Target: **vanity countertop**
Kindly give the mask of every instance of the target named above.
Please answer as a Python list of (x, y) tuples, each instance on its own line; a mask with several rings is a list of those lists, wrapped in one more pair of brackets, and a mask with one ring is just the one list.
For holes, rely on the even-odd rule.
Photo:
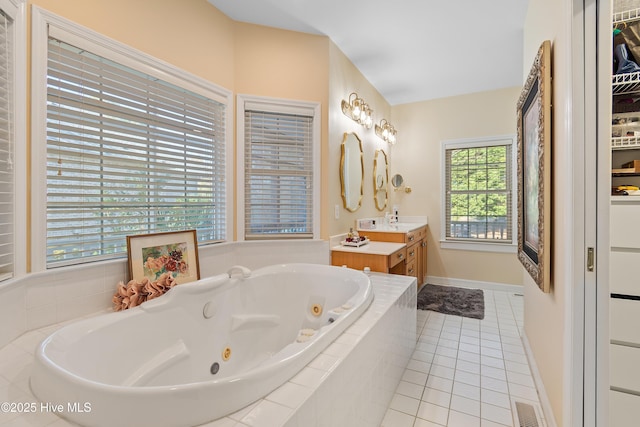
[(369, 232), (388, 232), (405, 233), (413, 231), (427, 225), (427, 223), (418, 223), (402, 222), (398, 222), (400, 223), (386, 225), (384, 224), (376, 224), (376, 228), (370, 229), (362, 229), (358, 228), (358, 232), (362, 235), (366, 235), (368, 231)]
[(359, 247), (355, 247), (339, 245), (334, 246), (330, 249), (333, 251), (347, 252), (387, 256), (407, 246), (403, 243), (394, 243), (386, 242), (370, 241), (369, 243)]

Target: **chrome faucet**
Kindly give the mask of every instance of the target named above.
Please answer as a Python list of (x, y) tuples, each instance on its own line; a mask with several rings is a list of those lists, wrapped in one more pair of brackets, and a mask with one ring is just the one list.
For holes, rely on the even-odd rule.
[(250, 278), (251, 274), (251, 270), (243, 266), (237, 265), (235, 265), (230, 268), (227, 272), (228, 276), (229, 274), (229, 279), (235, 276), (240, 275), (242, 279)]

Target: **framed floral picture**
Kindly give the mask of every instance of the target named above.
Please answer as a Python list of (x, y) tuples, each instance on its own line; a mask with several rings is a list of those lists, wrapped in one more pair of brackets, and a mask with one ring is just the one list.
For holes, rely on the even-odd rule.
[(540, 289), (546, 293), (551, 291), (551, 255), (552, 245), (551, 222), (551, 186), (552, 182), (551, 169), (552, 144), (551, 135), (551, 43), (547, 40), (542, 43), (521, 93), (517, 106), (518, 154), (518, 258)]
[(154, 282), (164, 274), (169, 274), (180, 284), (198, 280), (200, 277), (199, 270), (196, 229), (178, 232), (172, 232), (127, 236), (129, 278), (135, 280), (146, 278)]

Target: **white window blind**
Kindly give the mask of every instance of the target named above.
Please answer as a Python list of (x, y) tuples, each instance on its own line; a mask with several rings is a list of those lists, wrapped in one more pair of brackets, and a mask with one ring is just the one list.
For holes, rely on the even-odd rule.
[(0, 10), (0, 154), (0, 280), (12, 277), (14, 269), (14, 198), (14, 119), (12, 114), (13, 108), (13, 89), (14, 85), (13, 66), (13, 50), (14, 41), (12, 31), (13, 21)]
[(513, 191), (512, 186), (513, 177), (512, 166), (512, 144), (483, 146), (476, 144), (469, 147), (446, 148), (445, 156), (445, 240), (477, 241), (512, 244)]
[(244, 175), (245, 189), (244, 205), (245, 213), (245, 239), (306, 238), (313, 238), (313, 178), (314, 172), (313, 151), (313, 116), (246, 109), (245, 113), (245, 170)]
[(47, 89), (47, 265), (66, 264), (119, 256), (126, 253), (126, 235), (196, 229), (200, 243), (225, 240), (225, 105), (51, 37), (48, 48)]

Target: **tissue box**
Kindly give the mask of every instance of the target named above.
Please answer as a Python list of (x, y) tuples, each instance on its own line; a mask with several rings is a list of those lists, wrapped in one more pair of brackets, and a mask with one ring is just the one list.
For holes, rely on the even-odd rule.
[(375, 221), (376, 220), (370, 219), (361, 219), (357, 220), (357, 229), (365, 230), (369, 230), (374, 229), (376, 228)]

